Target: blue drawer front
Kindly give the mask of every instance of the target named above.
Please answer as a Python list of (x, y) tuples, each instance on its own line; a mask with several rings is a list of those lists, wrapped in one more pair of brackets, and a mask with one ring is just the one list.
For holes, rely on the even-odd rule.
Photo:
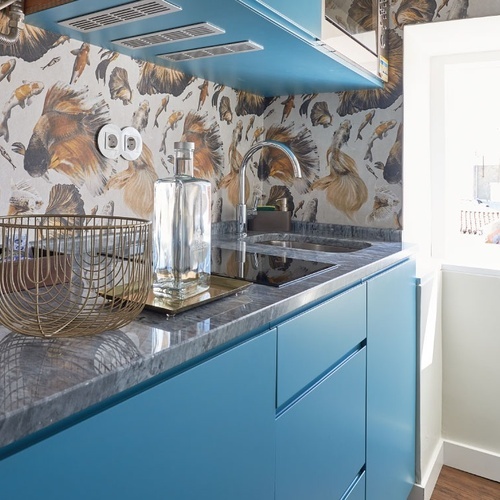
[(357, 481), (353, 487), (348, 493), (342, 500), (365, 500), (366, 496), (365, 494), (366, 482), (366, 476), (364, 471), (361, 476), (357, 480)]
[(279, 407), (299, 393), (313, 382), (326, 373), (346, 354), (366, 338), (366, 291), (364, 284), (355, 287), (283, 323), (278, 326), (278, 361), (277, 406)]
[(366, 347), (355, 354), (277, 418), (276, 427), (276, 500), (302, 500), (306, 499), (323, 500), (340, 499), (364, 465), (365, 461), (365, 427)]

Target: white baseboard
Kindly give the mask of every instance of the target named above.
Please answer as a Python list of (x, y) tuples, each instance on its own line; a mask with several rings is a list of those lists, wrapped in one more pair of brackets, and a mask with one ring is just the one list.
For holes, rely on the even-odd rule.
[(434, 452), (431, 460), (423, 474), (421, 484), (415, 484), (407, 500), (430, 500), (438, 479), (442, 466), (445, 465), (482, 477), (495, 481), (500, 482), (500, 454), (494, 453), (455, 442), (449, 441), (441, 441)]
[(457, 469), (495, 481), (500, 482), (500, 454), (493, 453), (488, 451), (476, 448), (459, 443), (450, 441), (444, 441), (444, 464)]
[(428, 465), (425, 471), (423, 471), (421, 484), (415, 484), (407, 500), (430, 500), (443, 464), (444, 453), (443, 448), (443, 442), (441, 441), (436, 448)]

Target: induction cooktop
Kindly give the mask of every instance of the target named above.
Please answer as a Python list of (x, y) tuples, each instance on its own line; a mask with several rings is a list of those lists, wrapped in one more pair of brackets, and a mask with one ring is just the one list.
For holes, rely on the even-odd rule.
[(237, 250), (214, 247), (211, 253), (211, 272), (216, 275), (246, 280), (254, 283), (277, 287), (283, 286), (335, 267), (335, 264), (303, 260), (283, 255), (272, 255), (249, 251), (242, 252)]

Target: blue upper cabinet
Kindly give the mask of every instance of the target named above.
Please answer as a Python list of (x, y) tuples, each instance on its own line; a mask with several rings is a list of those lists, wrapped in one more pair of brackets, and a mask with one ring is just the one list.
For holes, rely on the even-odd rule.
[[(250, 7), (252, 7), (256, 10), (264, 11), (268, 9), (284, 20), (289, 21), (297, 25), (301, 29), (309, 32), (318, 38), (321, 37), (323, 9), (322, 4), (322, 0), (308, 0), (306, 8), (303, 1), (277, 0), (238, 0)], [(268, 12), (267, 15), (271, 18), (273, 14)]]
[(33, 0), (26, 0), (26, 23), (33, 25), (139, 59), (182, 71), (187, 74), (263, 96), (269, 96), (375, 88), (381, 87), (383, 83), (379, 77), (341, 54), (325, 46), (318, 38), (318, 31), (322, 21), (322, 0), (315, 0), (304, 9), (303, 2), (288, 2), (284, 0), (270, 0), (266, 3), (255, 0), (137, 0), (133, 2), (121, 0), (77, 0), (50, 8), (56, 2)]

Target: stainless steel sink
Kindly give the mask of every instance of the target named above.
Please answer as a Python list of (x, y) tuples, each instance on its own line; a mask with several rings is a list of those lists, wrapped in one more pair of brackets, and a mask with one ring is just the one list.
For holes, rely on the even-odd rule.
[(288, 249), (309, 250), (318, 252), (337, 253), (342, 253), (355, 252), (370, 247), (370, 243), (362, 241), (315, 236), (311, 236), (299, 234), (291, 234), (279, 235), (275, 234), (270, 236), (260, 235), (251, 241), (253, 243), (267, 245)]

